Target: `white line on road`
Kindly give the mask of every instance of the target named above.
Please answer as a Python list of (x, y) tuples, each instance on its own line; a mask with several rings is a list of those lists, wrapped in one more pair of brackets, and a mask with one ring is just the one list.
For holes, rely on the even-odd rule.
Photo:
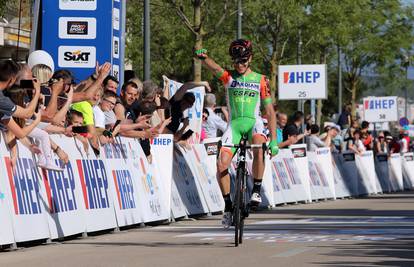
[(299, 248), (291, 249), (285, 252), (284, 252), (271, 256), (271, 258), (280, 257), (289, 257), (297, 255), (301, 253), (313, 250), (314, 248), (309, 247), (305, 247), (303, 248)]

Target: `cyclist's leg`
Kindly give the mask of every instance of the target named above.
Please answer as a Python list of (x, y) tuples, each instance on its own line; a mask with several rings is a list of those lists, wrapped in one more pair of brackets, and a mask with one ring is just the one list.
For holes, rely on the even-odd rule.
[[(232, 205), (230, 197), (230, 178), (228, 170), (230, 166), (235, 149), (231, 148), (222, 147), (219, 153), (219, 156), (217, 162), (217, 177), (223, 197), (225, 201), (225, 211), (231, 211), (231, 207)], [(231, 122), (229, 126), (223, 135), (221, 139), (223, 143), (228, 144), (235, 144), (239, 142), (241, 137), (237, 130)]]
[[(222, 224), (225, 228), (229, 228), (232, 223), (232, 204), (230, 192), (230, 178), (228, 170), (230, 166), (232, 159), (235, 150), (230, 148), (222, 147), (219, 153), (219, 156), (217, 162), (217, 176), (220, 187), (223, 197), (225, 203), (225, 207), (223, 216), (222, 220)], [(222, 140), (223, 143), (232, 143), (239, 142), (240, 138), (235, 133), (233, 125), (230, 123), (229, 127), (223, 135)]]
[[(261, 202), (260, 192), (261, 188), (262, 182), (265, 166), (264, 154), (262, 149), (254, 149), (253, 154), (254, 158), (253, 159), (253, 164), (252, 168), (253, 178), (254, 179), (253, 183), (252, 198), (252, 202), (257, 202), (253, 204), (257, 204)], [(266, 143), (267, 139), (263, 122), (260, 118), (258, 118), (252, 132), (252, 144), (261, 144)]]

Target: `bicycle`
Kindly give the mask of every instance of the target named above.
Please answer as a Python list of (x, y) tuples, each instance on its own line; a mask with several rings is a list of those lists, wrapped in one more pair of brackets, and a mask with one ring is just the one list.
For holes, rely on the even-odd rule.
[(235, 181), (233, 207), (232, 211), (233, 223), (235, 227), (235, 247), (242, 243), (243, 239), (244, 223), (244, 219), (248, 217), (250, 209), (249, 197), (247, 187), (247, 173), (246, 156), (246, 152), (248, 149), (261, 148), (263, 149), (263, 160), (265, 157), (265, 152), (267, 148), (266, 143), (260, 144), (253, 144), (249, 145), (247, 144), (248, 140), (247, 135), (243, 135), (241, 139), (239, 144), (222, 144), (220, 140), (218, 147), (218, 152), (223, 147), (236, 148), (236, 152), (233, 154), (236, 155), (237, 153), (237, 164)]

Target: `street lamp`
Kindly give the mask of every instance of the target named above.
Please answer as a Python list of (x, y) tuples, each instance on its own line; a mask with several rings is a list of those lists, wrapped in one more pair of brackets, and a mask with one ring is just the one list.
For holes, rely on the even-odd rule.
[(401, 61), (402, 67), (406, 68), (405, 69), (406, 79), (406, 81), (404, 85), (404, 94), (405, 102), (404, 113), (404, 117), (407, 118), (408, 104), (408, 88), (407, 84), (408, 78), (408, 68), (410, 65), (410, 56), (406, 54), (404, 54), (402, 58), (402, 63)]

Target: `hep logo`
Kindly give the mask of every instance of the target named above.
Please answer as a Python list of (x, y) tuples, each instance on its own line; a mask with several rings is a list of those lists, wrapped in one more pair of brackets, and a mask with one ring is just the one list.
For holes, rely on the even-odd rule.
[(77, 62), (82, 61), (89, 61), (89, 57), (91, 53), (89, 52), (82, 52), (79, 50), (72, 52), (69, 51), (64, 53), (64, 59), (67, 61), (73, 61)]
[(365, 110), (372, 109), (370, 110), (383, 109), (392, 109), (395, 104), (396, 104), (394, 99), (373, 99), (369, 100), (365, 100), (364, 102), (364, 106)]
[(283, 75), (283, 83), (287, 84), (288, 83), (316, 83), (317, 81), (320, 77), (320, 72), (312, 71), (308, 71), (306, 72), (284, 72)]

